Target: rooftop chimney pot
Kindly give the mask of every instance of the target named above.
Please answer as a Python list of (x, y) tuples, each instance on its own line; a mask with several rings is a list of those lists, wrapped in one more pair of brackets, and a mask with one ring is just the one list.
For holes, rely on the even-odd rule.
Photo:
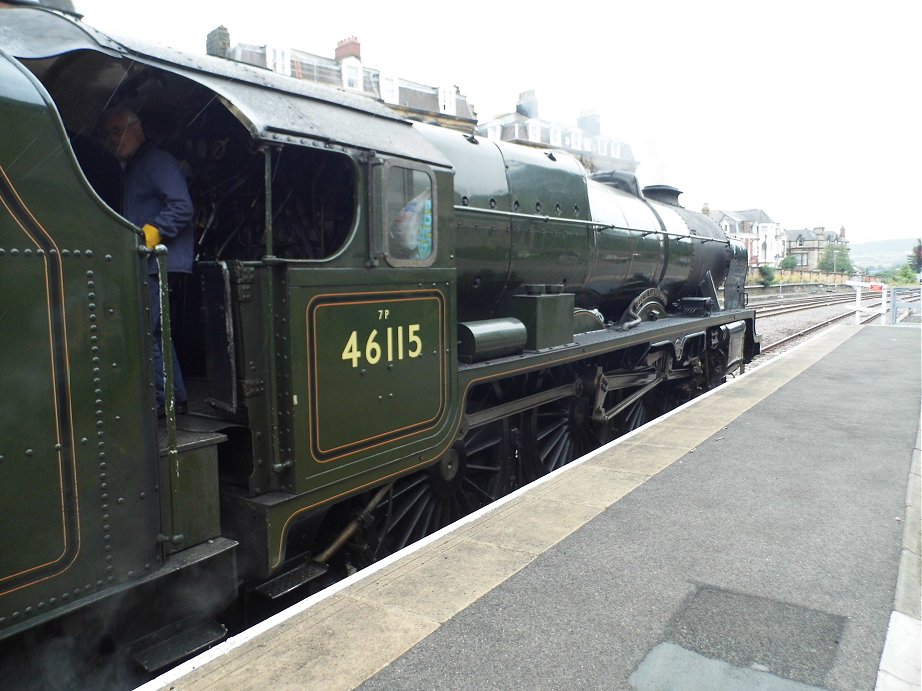
[(354, 57), (361, 61), (360, 48), (360, 43), (355, 36), (351, 36), (338, 42), (335, 52), (335, 60), (338, 62), (350, 57)]

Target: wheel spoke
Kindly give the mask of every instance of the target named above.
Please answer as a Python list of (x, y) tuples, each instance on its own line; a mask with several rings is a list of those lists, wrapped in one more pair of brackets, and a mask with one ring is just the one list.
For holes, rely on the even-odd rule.
[(560, 461), (565, 455), (568, 447), (569, 435), (569, 430), (563, 425), (559, 425), (550, 443), (543, 446), (540, 459), (547, 472), (549, 472), (564, 464)]
[[(464, 483), (464, 487), (472, 493), (481, 497), (487, 503), (494, 501), (497, 497), (489, 493), (481, 486), (473, 481), (469, 478), (465, 478)], [(462, 493), (461, 495), (470, 506), (470, 502), (467, 497), (467, 493)]]
[(478, 464), (474, 464), (468, 463), (467, 468), (469, 472), (473, 472), (489, 474), (495, 474), (500, 471), (500, 467), (495, 465), (491, 466)]
[(574, 446), (571, 436), (568, 435), (561, 438), (559, 444), (557, 444), (557, 452), (552, 456), (552, 460), (548, 467), (549, 472), (557, 469), (577, 458), (573, 453)]
[[(462, 491), (457, 498), (456, 502), (457, 506), (457, 512), (462, 516), (472, 512), (477, 508), (484, 503), (480, 503), (477, 507), (472, 501), (468, 493)], [(473, 483), (471, 483), (476, 492), (483, 493), (486, 503), (489, 503), (495, 501), (496, 497), (492, 497), (486, 494), (481, 487)]]
[[(392, 494), (390, 501), (394, 503), (402, 502), (406, 494), (418, 488), (421, 484), (425, 482), (425, 477), (414, 475), (407, 478), (400, 486), (396, 487)], [(411, 499), (411, 503), (416, 499)]]
[(634, 406), (630, 416), (630, 429), (633, 430), (641, 426), (644, 422), (645, 417), (643, 404), (640, 400)]
[(538, 414), (538, 432), (536, 441), (544, 445), (544, 440), (550, 435), (555, 433), (562, 434), (566, 433), (565, 428), (567, 424), (566, 413), (558, 412), (553, 414)]
[(490, 449), (502, 444), (503, 440), (502, 436), (489, 436), (481, 434), (483, 438), (479, 440), (475, 438), (471, 440), (471, 445), (465, 445), (466, 452), (470, 458), (480, 455)]
[(401, 523), (405, 516), (418, 504), (422, 501), (424, 502), (427, 493), (427, 489), (417, 483), (412, 483), (417, 486), (417, 491), (408, 499), (403, 500), (399, 502), (392, 500), (398, 509), (392, 513), (391, 524), (395, 526)]
[[(428, 522), (428, 518), (431, 514), (432, 510), (433, 497), (429, 493), (424, 493), (422, 499), (418, 504), (417, 508), (406, 527), (401, 534), (395, 549), (400, 549), (410, 543), (412, 537), (421, 523), (424, 527)], [(425, 512), (427, 518), (422, 518)]]

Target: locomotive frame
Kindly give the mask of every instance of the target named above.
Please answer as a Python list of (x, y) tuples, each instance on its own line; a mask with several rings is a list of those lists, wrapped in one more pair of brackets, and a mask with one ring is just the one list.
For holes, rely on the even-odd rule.
[[(41, 8), (1, 9), (0, 50), (0, 313), (3, 317), (0, 381), (11, 397), (0, 407), (0, 509), (5, 525), (28, 524), (0, 536), (0, 639), (26, 645), (92, 617), (106, 620), (93, 644), (128, 642), (140, 665), (152, 672), (224, 635), (210, 620), (244, 590), (278, 598), (334, 569), (359, 567), (554, 469), (739, 372), (759, 351), (754, 311), (745, 308), (745, 251), (704, 216), (640, 194), (630, 177), (614, 173), (594, 180), (567, 154), (513, 146), (403, 120), (375, 101), (237, 64), (105, 36), (73, 19)], [(146, 284), (148, 255), (139, 231), (117, 214), (91, 134), (103, 108), (116, 102), (139, 110), (151, 137), (187, 164), (196, 208), (196, 276), (172, 297), (177, 346), (191, 376), (195, 415), (156, 420)]]

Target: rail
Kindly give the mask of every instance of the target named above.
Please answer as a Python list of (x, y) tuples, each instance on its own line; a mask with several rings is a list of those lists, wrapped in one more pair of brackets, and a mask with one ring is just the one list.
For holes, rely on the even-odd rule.
[(878, 316), (876, 313), (859, 321), (858, 318), (859, 312), (854, 312), (850, 311), (846, 313), (809, 327), (783, 338), (773, 343), (762, 346), (761, 351), (762, 355), (790, 342), (818, 330), (829, 326), (837, 322), (856, 314), (856, 323), (866, 324), (875, 320)]
[(810, 297), (795, 299), (788, 301), (775, 301), (755, 306), (758, 318), (764, 318), (824, 307), (851, 302), (853, 296), (846, 294), (832, 296)]

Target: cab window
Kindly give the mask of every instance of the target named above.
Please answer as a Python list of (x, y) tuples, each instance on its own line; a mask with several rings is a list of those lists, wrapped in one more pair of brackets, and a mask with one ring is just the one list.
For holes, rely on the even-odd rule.
[(385, 171), (383, 217), (386, 260), (392, 265), (429, 265), (434, 258), (435, 249), (434, 218), (433, 210), (434, 188), (429, 172), (402, 164), (389, 166)]
[(356, 174), (354, 165), (348, 156), (307, 147), (288, 146), (278, 152), (273, 169), (273, 221), (276, 256), (288, 259), (322, 260), (334, 256), (346, 245), (355, 224), (356, 204)]

